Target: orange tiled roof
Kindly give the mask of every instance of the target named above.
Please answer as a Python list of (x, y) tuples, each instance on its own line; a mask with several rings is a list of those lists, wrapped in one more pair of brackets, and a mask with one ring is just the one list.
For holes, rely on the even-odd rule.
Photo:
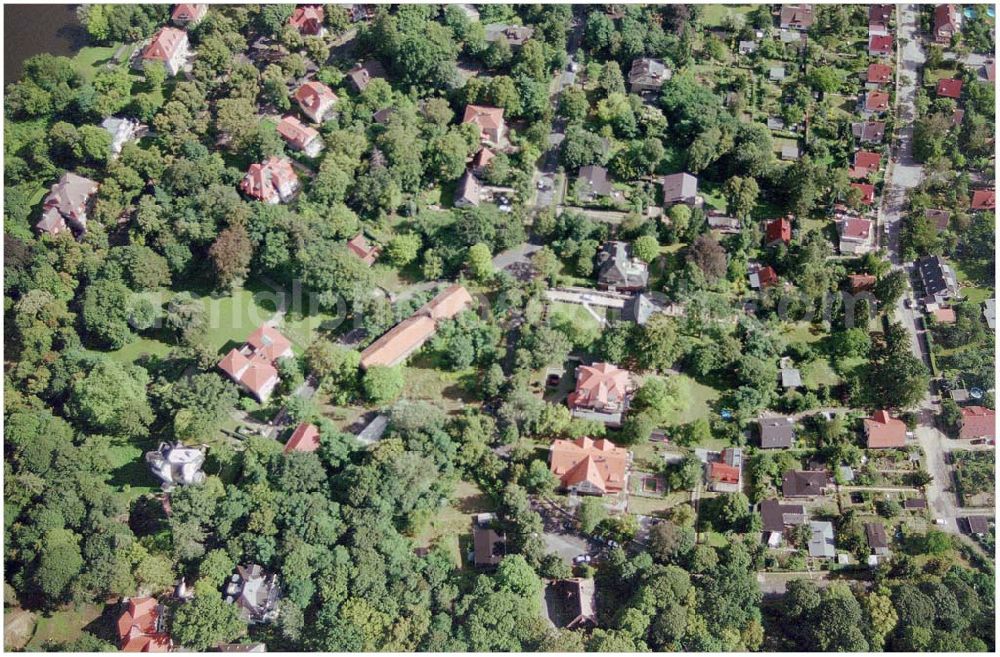
[(318, 131), (304, 124), (296, 116), (286, 116), (277, 125), (277, 131), (284, 139), (300, 149), (304, 149), (308, 144), (319, 136)]
[(319, 432), (317, 427), (310, 423), (302, 422), (296, 428), (286, 443), (284, 451), (286, 453), (295, 451), (304, 452), (311, 452), (316, 451), (319, 447)]
[(596, 363), (590, 366), (582, 365), (577, 368), (577, 382), (575, 391), (568, 396), (567, 401), (570, 408), (596, 408), (621, 405), (630, 391), (631, 384), (629, 372), (609, 363)]
[(972, 197), (971, 208), (974, 210), (978, 210), (995, 209), (995, 189), (989, 189), (987, 190), (975, 190)]
[(996, 432), (995, 421), (995, 411), (981, 406), (969, 406), (961, 408), (961, 412), (963, 419), (963, 423), (960, 432), (960, 438), (995, 437)]
[(963, 84), (961, 80), (955, 79), (942, 79), (938, 81), (936, 89), (936, 95), (939, 97), (945, 97), (955, 99), (960, 98)]
[(730, 484), (738, 484), (740, 480), (740, 468), (719, 462), (710, 462), (709, 476), (710, 480), (714, 482)]
[(587, 437), (582, 437), (572, 441), (555, 439), (550, 448), (550, 470), (557, 476), (564, 487), (574, 487), (586, 482), (605, 493), (620, 491), (624, 487), (628, 462), (628, 451), (605, 439), (595, 441)]
[(906, 425), (903, 421), (891, 417), (887, 411), (881, 410), (875, 412), (872, 418), (867, 418), (863, 421), (868, 448), (873, 449), (898, 448), (905, 446)]
[(143, 53), (143, 59), (166, 62), (172, 59), (187, 37), (186, 33), (182, 30), (170, 27), (163, 27), (154, 37)]

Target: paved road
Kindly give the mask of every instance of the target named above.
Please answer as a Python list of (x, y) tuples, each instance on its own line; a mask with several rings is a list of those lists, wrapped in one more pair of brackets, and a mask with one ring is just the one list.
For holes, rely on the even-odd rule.
[(521, 272), (531, 272), (531, 256), (536, 252), (542, 248), (542, 245), (529, 242), (524, 243), (502, 252), (493, 257), (492, 264), (497, 271), (508, 270), (517, 275)]

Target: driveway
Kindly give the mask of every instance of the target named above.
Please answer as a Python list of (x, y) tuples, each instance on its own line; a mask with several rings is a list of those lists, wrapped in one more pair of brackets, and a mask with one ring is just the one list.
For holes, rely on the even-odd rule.
[(498, 254), (492, 260), (493, 268), (499, 271), (508, 271), (521, 279), (530, 278), (533, 270), (531, 263), (531, 256), (542, 248), (542, 245), (525, 242), (519, 245)]

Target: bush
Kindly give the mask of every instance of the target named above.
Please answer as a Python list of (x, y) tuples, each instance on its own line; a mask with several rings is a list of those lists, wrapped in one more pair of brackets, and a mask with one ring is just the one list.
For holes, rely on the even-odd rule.
[(374, 405), (384, 405), (394, 402), (401, 394), (405, 384), (402, 372), (399, 368), (377, 365), (368, 369), (363, 378), (362, 385), (365, 398)]

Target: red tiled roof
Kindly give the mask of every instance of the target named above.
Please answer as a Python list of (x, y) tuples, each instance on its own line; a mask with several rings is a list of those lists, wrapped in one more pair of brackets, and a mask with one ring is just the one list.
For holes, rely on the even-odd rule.
[(868, 291), (873, 289), (876, 282), (876, 278), (874, 275), (866, 274), (852, 274), (848, 276), (849, 281), (849, 285), (852, 292)]
[(263, 398), (269, 392), (268, 387), (278, 376), (274, 363), (278, 359), (288, 354), (292, 344), (274, 328), (266, 325), (260, 327), (250, 335), (242, 349), (232, 349), (218, 364), (219, 368), (235, 381), (242, 384), (259, 398)]
[(591, 366), (580, 365), (577, 369), (577, 382), (576, 389), (567, 398), (567, 404), (572, 409), (579, 407), (586, 408), (598, 408), (622, 405), (631, 389), (629, 372), (608, 363), (595, 363)]
[(874, 63), (869, 66), (867, 74), (867, 82), (872, 83), (883, 84), (887, 83), (891, 80), (893, 72), (893, 68), (889, 65), (878, 63)]
[(906, 426), (903, 421), (891, 417), (887, 411), (879, 410), (874, 413), (873, 418), (867, 418), (863, 421), (865, 433), (867, 438), (867, 445), (869, 449), (901, 448), (905, 446)]
[(274, 360), (280, 357), (288, 351), (291, 347), (291, 342), (273, 327), (266, 325), (262, 325), (247, 338), (247, 343), (269, 360)]
[(138, 597), (128, 599), (127, 608), (119, 618), (117, 624), (120, 648), (125, 652), (167, 652), (171, 646), (170, 636), (162, 632), (157, 632), (159, 622), (160, 607), (158, 601), (151, 597)]
[(488, 165), (495, 155), (489, 148), (483, 147), (475, 155), (472, 162), (473, 166), (477, 168), (482, 168)]
[(870, 37), (869, 44), (869, 52), (873, 52), (883, 54), (887, 54), (891, 52), (893, 45), (893, 37), (890, 35), (874, 35)]
[(309, 81), (298, 88), (295, 93), (294, 98), (307, 113), (314, 114), (322, 105), (337, 102), (338, 98), (334, 92), (327, 86), (319, 82), (313, 81)]
[(862, 167), (869, 170), (877, 170), (880, 165), (881, 155), (878, 153), (862, 150), (855, 152), (854, 159), (854, 167)]
[(961, 80), (955, 79), (942, 79), (937, 82), (936, 93), (938, 97), (945, 97), (955, 99), (961, 98), (960, 97), (963, 84)]
[(974, 190), (971, 205), (971, 209), (976, 210), (980, 210), (995, 209), (995, 189), (990, 189), (986, 190)]
[(871, 234), (872, 222), (864, 219), (846, 219), (841, 222), (841, 237), (860, 240), (869, 238)]
[(870, 91), (866, 94), (865, 105), (866, 109), (870, 111), (886, 111), (889, 107), (889, 97), (888, 93), (877, 91)]
[(566, 488), (578, 486), (583, 483), (588, 483), (604, 493), (621, 491), (624, 487), (628, 462), (628, 451), (605, 439), (595, 441), (587, 437), (581, 437), (573, 441), (563, 440), (554, 440), (550, 448), (550, 471), (560, 478), (561, 485)]
[(378, 246), (369, 244), (363, 233), (359, 232), (356, 236), (347, 242), (347, 246), (349, 250), (360, 258), (364, 262), (370, 265), (374, 263), (380, 251)]
[(296, 116), (286, 116), (277, 124), (277, 132), (287, 141), (299, 149), (303, 149), (311, 142), (319, 136), (318, 131), (304, 124)]
[(866, 205), (871, 205), (874, 201), (874, 194), (875, 190), (873, 185), (865, 183), (852, 183), (851, 187), (860, 190), (862, 194), (861, 198), (861, 202)]
[(957, 318), (954, 309), (950, 308), (937, 308), (932, 313), (936, 321), (943, 324), (952, 324), (956, 322)]
[(240, 184), (240, 188), (250, 197), (259, 200), (268, 201), (279, 194), (278, 189), (297, 180), (297, 177), (288, 158), (272, 157), (262, 163), (255, 163), (251, 165), (246, 175)]
[(792, 230), (790, 221), (786, 219), (782, 218), (769, 222), (766, 226), (765, 230), (766, 238), (765, 243), (770, 244), (779, 241), (786, 243), (790, 243)]
[(960, 438), (976, 438), (983, 437), (994, 438), (996, 433), (995, 420), (995, 411), (981, 406), (968, 406), (960, 409), (962, 414), (963, 422), (960, 432)]
[(177, 51), (187, 39), (187, 34), (182, 30), (170, 27), (163, 27), (154, 37), (143, 53), (143, 59), (164, 62), (171, 60), (175, 55)]
[(316, 451), (319, 447), (319, 432), (317, 427), (310, 423), (303, 422), (298, 425), (286, 443), (284, 452), (289, 453), (294, 451), (305, 452), (311, 452)]
[(324, 13), (322, 6), (318, 5), (303, 5), (295, 8), (289, 19), (289, 24), (297, 29), (300, 33), (310, 35), (315, 35), (319, 34), (323, 27)]
[(503, 109), (493, 107), (473, 105), (467, 105), (462, 122), (463, 124), (472, 123), (476, 125), (480, 128), (481, 136), (490, 140), (498, 139), (504, 127)]
[(713, 482), (732, 484), (738, 484), (740, 479), (740, 469), (736, 467), (723, 463), (717, 462), (710, 463), (709, 478)]
[(176, 23), (186, 23), (196, 21), (205, 15), (208, 8), (208, 4), (182, 4), (176, 4), (171, 16), (172, 21)]
[(766, 287), (778, 283), (778, 276), (775, 270), (770, 266), (765, 266), (758, 271), (758, 279), (761, 287)]
[(991, 82), (995, 81), (995, 61), (990, 61), (985, 67), (987, 80)]

